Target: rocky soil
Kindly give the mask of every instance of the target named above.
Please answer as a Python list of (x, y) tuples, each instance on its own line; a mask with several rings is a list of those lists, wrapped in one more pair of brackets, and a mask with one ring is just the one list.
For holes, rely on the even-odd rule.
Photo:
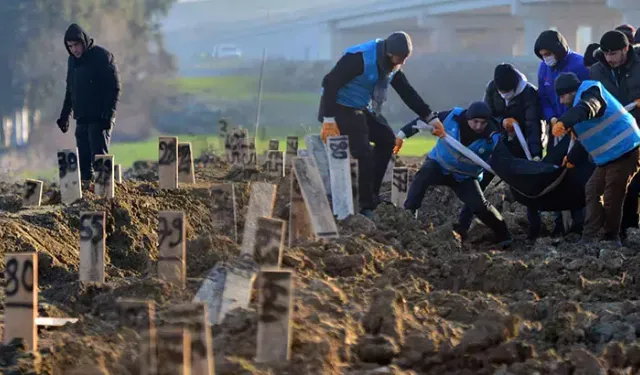
[[(461, 205), (448, 188), (435, 188), (427, 194), (418, 221), (402, 210), (385, 203), (376, 210), (374, 220), (355, 215), (338, 224), (342, 237), (332, 242), (310, 241), (285, 249), (284, 266), (296, 270), (291, 361), (287, 363), (255, 364), (257, 317), (255, 302), (247, 310), (236, 309), (212, 329), (216, 374), (355, 374), (640, 374), (640, 302), (636, 297), (640, 288), (640, 232), (632, 232), (625, 247), (616, 249), (605, 243), (586, 247), (577, 246), (572, 238), (559, 239), (541, 238), (534, 245), (525, 241), (527, 223), (523, 206), (509, 202), (509, 193), (499, 185), (487, 193), (506, 219), (517, 240), (506, 251), (490, 246), (491, 232), (477, 222), (464, 243), (451, 229)], [(218, 262), (232, 259), (239, 254), (239, 246), (211, 223), (210, 183), (229, 181), (236, 183), (240, 235), (248, 202), (248, 181), (212, 155), (196, 161), (198, 184), (170, 192), (157, 189), (156, 164), (141, 162), (124, 173), (125, 182), (116, 187), (116, 199), (99, 199), (90, 194), (74, 204), (61, 206), (55, 184), (46, 184), (42, 208), (22, 208), (19, 184), (0, 182), (0, 252), (37, 251), (39, 266), (39, 316), (80, 318), (77, 323), (40, 331), (38, 352), (27, 352), (19, 340), (0, 346), (0, 374), (137, 374), (133, 341), (119, 329), (113, 310), (117, 297), (152, 299), (160, 312), (174, 303), (191, 301), (207, 271)], [(155, 278), (157, 210), (183, 210), (187, 218), (187, 287), (184, 291)], [(105, 285), (78, 282), (78, 213), (87, 209), (107, 212), (107, 279)], [(281, 179), (278, 183), (275, 217), (288, 220), (289, 180)], [(251, 180), (268, 180), (259, 174)]]

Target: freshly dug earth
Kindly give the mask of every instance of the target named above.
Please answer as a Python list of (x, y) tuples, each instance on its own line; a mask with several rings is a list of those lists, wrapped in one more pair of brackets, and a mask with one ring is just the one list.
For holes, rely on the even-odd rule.
[[(430, 189), (417, 220), (390, 204), (381, 204), (372, 221), (355, 215), (339, 223), (341, 237), (333, 242), (310, 241), (285, 249), (284, 266), (296, 270), (292, 354), (289, 363), (255, 364), (257, 320), (255, 301), (248, 310), (236, 309), (213, 329), (216, 374), (581, 374), (634, 374), (640, 371), (640, 345), (635, 342), (640, 331), (640, 303), (635, 297), (640, 289), (640, 232), (631, 233), (626, 247), (616, 249), (605, 243), (582, 248), (568, 240), (539, 239), (533, 246), (525, 241), (526, 223), (523, 206), (508, 201), (509, 195), (502, 186), (490, 188), (489, 199), (501, 210), (517, 241), (506, 251), (490, 246), (491, 233), (481, 224), (475, 223), (465, 244), (451, 229), (461, 205), (448, 188)], [(116, 187), (116, 199), (104, 200), (89, 194), (82, 200), (67, 206), (60, 205), (55, 185), (46, 185), (42, 208), (22, 209), (19, 184), (0, 184), (0, 252), (37, 251), (39, 264), (39, 316), (76, 317), (79, 321), (61, 328), (42, 330), (39, 334), (39, 351), (27, 353), (19, 340), (0, 347), (0, 374), (138, 374), (134, 339), (120, 329), (113, 310), (117, 297), (153, 299), (159, 313), (174, 303), (191, 301), (207, 271), (219, 261), (228, 261), (239, 254), (239, 246), (211, 223), (210, 183), (235, 182), (237, 191), (238, 231), (241, 235), (248, 201), (249, 186), (242, 176), (212, 155), (196, 161), (198, 184), (173, 191), (158, 190), (156, 164), (141, 162), (125, 173), (126, 182)], [(182, 210), (187, 218), (187, 289), (181, 290), (155, 278), (157, 210)], [(107, 216), (107, 281), (103, 285), (78, 282), (78, 213), (103, 209)], [(271, 181), (279, 185), (274, 217), (288, 220), (289, 180)], [(250, 180), (269, 180), (257, 173)]]

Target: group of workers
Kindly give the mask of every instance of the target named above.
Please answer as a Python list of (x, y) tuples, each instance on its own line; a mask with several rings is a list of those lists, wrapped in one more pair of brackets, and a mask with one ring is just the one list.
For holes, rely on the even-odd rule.
[[(360, 214), (370, 216), (380, 202), (379, 192), (387, 166), (392, 156), (400, 151), (404, 141), (425, 128), (438, 138), (410, 185), (404, 208), (416, 215), (429, 186), (449, 185), (464, 205), (454, 229), (464, 240), (475, 216), (495, 232), (495, 243), (504, 247), (512, 243), (512, 235), (501, 214), (486, 199), (483, 192), (494, 176), (478, 163), (464, 156), (443, 139), (445, 135), (456, 140), (484, 161), (489, 161), (499, 142), (516, 158), (529, 158), (535, 162), (543, 162), (545, 138), (547, 149), (566, 154), (557, 167), (568, 169), (590, 162), (594, 168), (585, 186), (575, 187), (584, 190), (585, 207), (571, 211), (572, 227), (565, 228), (561, 212), (554, 212), (553, 237), (577, 232), (583, 244), (605, 239), (621, 247), (629, 228), (638, 226), (638, 199), (640, 195), (639, 151), (640, 137), (640, 34), (627, 24), (603, 34), (599, 43), (589, 45), (584, 56), (572, 51), (564, 37), (558, 31), (546, 30), (539, 35), (533, 50), (540, 61), (537, 86), (511, 64), (502, 63), (496, 66), (493, 79), (488, 84), (482, 101), (473, 102), (467, 107), (434, 112), (409, 83), (401, 68), (413, 50), (411, 39), (406, 32), (396, 32), (384, 39), (375, 39), (348, 48), (333, 68), (323, 79), (319, 117), (322, 139), (340, 134), (349, 136), (351, 155), (359, 161)], [(418, 117), (395, 134), (379, 111), (390, 84), (403, 101)], [(528, 240), (535, 241), (541, 234), (541, 216), (537, 207), (526, 207), (529, 223)], [(524, 136), (524, 143), (514, 134), (516, 126)], [(638, 109), (624, 109), (636, 101)]]

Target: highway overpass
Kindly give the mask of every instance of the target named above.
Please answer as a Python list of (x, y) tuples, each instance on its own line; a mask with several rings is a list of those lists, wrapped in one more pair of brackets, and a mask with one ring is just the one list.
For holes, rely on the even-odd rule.
[[(410, 33), (417, 53), (456, 53), (510, 55), (531, 55), (535, 40), (541, 31), (550, 28), (558, 29), (567, 39), (572, 48), (582, 52), (589, 42), (598, 40), (603, 33), (622, 23), (640, 26), (640, 0), (350, 0), (348, 6), (333, 2), (325, 6), (287, 11), (282, 9), (248, 12), (244, 19), (236, 21), (224, 16), (225, 5), (218, 5), (217, 20), (201, 16), (201, 22), (192, 22), (185, 26), (165, 30), (169, 48), (176, 45), (184, 47), (190, 43), (206, 52), (208, 47), (222, 42), (237, 44), (248, 57), (259, 57), (263, 47), (267, 47), (270, 56), (303, 59), (336, 59), (345, 47), (375, 37), (383, 37), (395, 30), (404, 30)], [(242, 14), (242, 2), (238, 0), (235, 11)], [(173, 19), (170, 13), (167, 24)]]

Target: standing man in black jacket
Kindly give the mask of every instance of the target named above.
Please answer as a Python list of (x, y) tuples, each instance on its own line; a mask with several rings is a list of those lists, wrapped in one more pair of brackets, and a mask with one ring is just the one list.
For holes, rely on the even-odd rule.
[(65, 46), (69, 54), (64, 104), (57, 125), (64, 134), (69, 130), (69, 120), (72, 110), (76, 125), (75, 134), (83, 189), (89, 189), (93, 176), (93, 162), (96, 154), (107, 154), (113, 127), (115, 123), (116, 108), (120, 97), (121, 86), (117, 67), (114, 56), (104, 48), (94, 44), (94, 40), (77, 24), (71, 24), (65, 33), (64, 38)]
[[(407, 105), (422, 119), (429, 122), (436, 118), (429, 107), (409, 83), (405, 75), (400, 69), (412, 52), (412, 43), (409, 35), (404, 32), (396, 32), (384, 39), (375, 39), (348, 48), (333, 68), (323, 79), (319, 118), (322, 122), (321, 139), (326, 142), (327, 137), (341, 134), (349, 136), (349, 145), (352, 156), (359, 161), (359, 194), (361, 214), (369, 217), (379, 202), (379, 193), (383, 178), (394, 149), (400, 150), (402, 139), (396, 140), (393, 131), (380, 113), (382, 104), (386, 99), (386, 94), (389, 83)], [(372, 150), (370, 142), (375, 144)]]

